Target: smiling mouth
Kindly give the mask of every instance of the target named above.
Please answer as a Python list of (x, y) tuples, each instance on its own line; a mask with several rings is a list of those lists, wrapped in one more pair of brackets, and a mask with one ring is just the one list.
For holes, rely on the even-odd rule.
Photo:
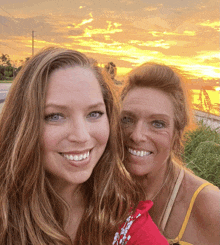
[(88, 158), (89, 158), (90, 152), (89, 150), (87, 153), (81, 154), (65, 154), (61, 153), (62, 156), (68, 160), (75, 161), (82, 161)]
[(150, 155), (151, 154), (153, 153), (149, 151), (140, 151), (134, 150), (130, 148), (128, 148), (128, 151), (133, 155), (141, 157)]

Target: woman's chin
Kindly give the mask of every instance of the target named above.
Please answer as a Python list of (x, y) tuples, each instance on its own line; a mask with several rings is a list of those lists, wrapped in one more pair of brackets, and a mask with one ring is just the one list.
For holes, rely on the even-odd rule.
[(149, 166), (138, 165), (134, 163), (134, 164), (130, 162), (125, 165), (127, 170), (130, 174), (135, 176), (140, 177), (144, 176), (150, 172), (151, 168), (147, 167)]

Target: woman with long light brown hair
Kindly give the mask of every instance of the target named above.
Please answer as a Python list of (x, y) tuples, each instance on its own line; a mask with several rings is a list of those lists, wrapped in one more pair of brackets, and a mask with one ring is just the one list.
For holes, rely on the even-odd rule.
[(133, 182), (121, 161), (123, 155), (120, 128), (118, 122), (118, 109), (110, 85), (98, 66), (94, 64), (84, 55), (76, 51), (57, 48), (48, 48), (40, 52), (27, 62), (17, 76), (12, 85), (1, 113), (0, 126), (0, 244), (9, 245), (69, 244), (101, 245), (112, 244), (115, 234), (119, 227), (134, 210), (143, 196), (140, 190)]

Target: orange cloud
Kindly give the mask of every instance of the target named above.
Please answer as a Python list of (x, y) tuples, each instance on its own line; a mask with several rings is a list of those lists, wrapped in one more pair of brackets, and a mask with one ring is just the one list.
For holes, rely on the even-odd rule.
[(82, 36), (68, 36), (68, 38), (79, 39), (77, 38), (88, 37), (92, 37), (94, 35), (101, 35), (99, 34), (103, 35), (112, 34), (124, 31), (121, 29), (115, 28), (115, 26), (119, 26), (122, 24), (113, 23), (113, 25), (111, 21), (105, 21), (109, 24), (108, 25), (106, 29), (101, 28), (97, 28), (89, 27), (84, 29), (84, 32)]
[(128, 42), (132, 44), (137, 44), (138, 46), (153, 47), (157, 47), (165, 49), (169, 49), (171, 46), (172, 45), (176, 45), (177, 43), (177, 41), (167, 41), (167, 42), (162, 39), (154, 41), (149, 41), (145, 42), (137, 40), (132, 40)]
[(214, 29), (218, 31), (219, 33), (220, 31), (220, 21), (214, 21), (212, 22), (209, 20), (206, 21), (202, 23), (197, 24), (199, 25), (209, 27)]
[(194, 31), (189, 31), (185, 30), (183, 33), (171, 32), (164, 31), (164, 32), (155, 31), (151, 31), (147, 32), (149, 33), (156, 37), (163, 36), (195, 36), (196, 34), (196, 32)]
[[(84, 25), (88, 23), (90, 23), (95, 19), (91, 18), (90, 19), (86, 19), (82, 20), (82, 22), (78, 24), (73, 23), (72, 26), (73, 24), (74, 28), (79, 28)], [(91, 15), (91, 17), (92, 17), (92, 16)]]
[(154, 11), (158, 9), (157, 7), (148, 7), (143, 9), (146, 11)]

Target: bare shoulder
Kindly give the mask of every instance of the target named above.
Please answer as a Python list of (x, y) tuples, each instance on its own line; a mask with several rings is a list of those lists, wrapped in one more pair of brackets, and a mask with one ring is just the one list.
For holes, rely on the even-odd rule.
[[(195, 201), (194, 206), (199, 212), (200, 214), (204, 212), (204, 216), (208, 216), (212, 213), (220, 215), (220, 191), (218, 187), (213, 185), (207, 185), (200, 191)], [(202, 179), (187, 171), (185, 173), (186, 177), (186, 181), (187, 185), (194, 189), (193, 192), (195, 192), (202, 184), (207, 183), (208, 183), (206, 180)], [(209, 212), (209, 214), (206, 213)]]
[(196, 210), (197, 218), (203, 223), (209, 223), (213, 225), (216, 224), (220, 229), (220, 191), (217, 186), (209, 185), (204, 188), (201, 191), (198, 195), (195, 201), (194, 208), (195, 212)]
[[(206, 238), (210, 237), (209, 241), (213, 240), (214, 241), (209, 244), (214, 244), (215, 241), (219, 241), (220, 235), (219, 231), (220, 229), (220, 192), (219, 188), (213, 185), (208, 185), (201, 190), (195, 200), (195, 202), (192, 210), (192, 214), (191, 214), (194, 221), (194, 225), (198, 227), (198, 229), (203, 231), (202, 233)], [(187, 173), (187, 178), (189, 182), (190, 182), (192, 186), (196, 187), (196, 189), (204, 183), (207, 183), (207, 181), (200, 178), (194, 175)]]

